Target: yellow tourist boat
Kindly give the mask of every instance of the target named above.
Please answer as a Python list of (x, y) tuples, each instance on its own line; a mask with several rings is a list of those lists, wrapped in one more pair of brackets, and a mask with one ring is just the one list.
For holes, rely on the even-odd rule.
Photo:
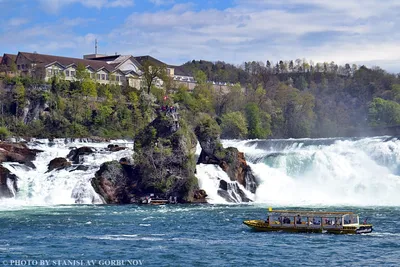
[(356, 234), (371, 233), (373, 229), (371, 224), (364, 223), (360, 224), (358, 215), (351, 212), (331, 212), (309, 211), (273, 210), (270, 207), (266, 220), (245, 220), (243, 223), (256, 231), (273, 231), (296, 232), (332, 233), (337, 234)]

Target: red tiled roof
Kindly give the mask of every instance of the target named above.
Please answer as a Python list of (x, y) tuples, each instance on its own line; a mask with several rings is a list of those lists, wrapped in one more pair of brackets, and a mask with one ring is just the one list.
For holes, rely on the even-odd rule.
[(40, 54), (34, 53), (21, 52), (18, 54), (23, 56), (29, 60), (35, 63), (47, 65), (56, 62), (64, 66), (67, 66), (73, 64), (77, 65), (82, 63), (85, 67), (89, 66), (93, 68), (94, 70), (98, 71), (98, 70), (103, 68), (111, 72), (115, 70), (115, 68), (105, 62), (96, 60), (90, 60), (77, 58), (73, 58), (57, 56)]

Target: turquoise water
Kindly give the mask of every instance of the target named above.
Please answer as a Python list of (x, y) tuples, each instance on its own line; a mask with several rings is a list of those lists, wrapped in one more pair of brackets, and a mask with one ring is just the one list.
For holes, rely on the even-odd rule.
[(70, 205), (66, 206), (24, 207), (1, 210), (0, 215), (0, 266), (18, 266), (16, 260), (32, 261), (30, 265), (26, 262), (19, 262), (21, 266), (40, 266), (40, 261), (49, 260), (41, 266), (77, 266), (82, 263), (88, 265), (88, 261), (98, 266), (111, 265), (120, 266), (322, 266), (400, 266), (400, 208), (384, 207), (369, 208), (331, 207), (327, 210), (350, 210), (360, 213), (360, 221), (367, 217), (369, 222), (375, 225), (373, 234), (363, 235), (297, 234), (289, 233), (259, 233), (251, 231), (241, 222), (246, 219), (257, 219), (265, 217), (266, 205), (205, 205), (145, 206)]

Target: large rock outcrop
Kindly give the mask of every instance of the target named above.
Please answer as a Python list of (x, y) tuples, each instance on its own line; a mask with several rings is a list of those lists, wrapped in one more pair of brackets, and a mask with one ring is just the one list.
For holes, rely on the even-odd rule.
[(85, 146), (83, 147), (82, 147), (71, 150), (67, 156), (67, 158), (73, 162), (75, 164), (76, 164), (82, 163), (82, 156), (91, 154), (95, 152), (94, 148)]
[(129, 165), (123, 164), (117, 161), (113, 161), (104, 163), (100, 167), (100, 169), (96, 172), (95, 177), (91, 182), (93, 187), (98, 194), (102, 197), (104, 203), (113, 204), (121, 204), (134, 202), (129, 194), (128, 186), (130, 181), (135, 179), (133, 173), (134, 171), (133, 166)]
[(27, 165), (28, 166), (33, 168), (35, 167), (32, 161), (35, 160), (37, 153), (42, 152), (41, 150), (33, 149), (28, 148), (26, 144), (22, 143), (12, 143), (0, 142), (0, 163), (3, 162), (16, 162)]
[(195, 171), (196, 164), (195, 159), (195, 154), (197, 141), (194, 133), (186, 124), (183, 120), (179, 120), (177, 113), (173, 114), (160, 111), (155, 119), (139, 134), (135, 140), (135, 152), (134, 165), (130, 164), (130, 160), (123, 159), (119, 162), (106, 163), (102, 165), (92, 182), (93, 187), (104, 199), (105, 203), (130, 203), (150, 194), (167, 199), (170, 197), (176, 197), (179, 202), (205, 202), (206, 193), (199, 189)]
[(49, 162), (48, 167), (48, 172), (55, 170), (59, 170), (64, 169), (71, 166), (73, 164), (67, 160), (68, 159), (61, 157), (57, 157), (59, 158), (55, 158)]
[[(195, 129), (195, 132), (202, 149), (198, 159), (197, 164), (214, 164), (220, 166), (228, 175), (233, 184), (231, 185), (225, 185), (225, 183), (220, 183), (219, 194), (228, 201), (233, 202), (241, 201), (246, 202), (251, 201), (239, 187), (233, 183), (236, 182), (242, 185), (247, 190), (253, 193), (255, 193), (257, 186), (257, 182), (250, 167), (245, 160), (244, 153), (238, 151), (238, 149), (233, 147), (225, 148), (224, 149), (220, 141), (220, 130), (215, 120), (207, 115), (202, 115)], [(238, 200), (227, 196), (231, 195), (226, 192), (230, 190), (234, 190), (238, 196), (244, 196)]]

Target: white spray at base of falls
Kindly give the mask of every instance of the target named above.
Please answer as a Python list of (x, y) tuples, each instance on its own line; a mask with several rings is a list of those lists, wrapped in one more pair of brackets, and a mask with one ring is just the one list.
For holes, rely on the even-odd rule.
[(236, 189), (238, 188), (244, 193), (246, 197), (252, 200), (254, 199), (254, 195), (237, 182), (232, 182), (226, 172), (222, 170), (219, 166), (210, 164), (198, 164), (197, 167), (197, 172), (196, 176), (198, 177), (199, 185), (200, 188), (206, 191), (207, 195), (207, 202), (214, 204), (225, 204), (228, 202), (218, 194), (221, 179), (227, 183), (228, 187), (227, 193), (230, 199), (234, 200), (237, 204), (241, 202), (242, 198)]
[(256, 190), (255, 202), (283, 206), (309, 206), (320, 205), (329, 206), (333, 205), (358, 206), (400, 206), (400, 141), (394, 138), (382, 137), (355, 140), (321, 139), (280, 140), (230, 141), (224, 142), (224, 146), (234, 146), (245, 153), (246, 158), (260, 184)]
[[(52, 142), (45, 140), (38, 140), (34, 142), (29, 142), (28, 147), (45, 151), (38, 154), (35, 161), (33, 162), (36, 168), (32, 169), (24, 165), (16, 163), (3, 163), (3, 166), (10, 170), (14, 174), (18, 176), (18, 185), (19, 191), (15, 194), (15, 198), (7, 199), (0, 199), (0, 207), (26, 206), (68, 204), (81, 203), (81, 204), (102, 203), (101, 200), (92, 187), (90, 181), (95, 175), (101, 164), (108, 161), (117, 160), (124, 157), (131, 157), (133, 154), (133, 143), (128, 141), (120, 140), (112, 141), (111, 143), (127, 147), (128, 149), (115, 152), (111, 152), (106, 150), (108, 143), (74, 142), (67, 142), (63, 139), (57, 139)], [(55, 170), (47, 172), (49, 162), (56, 157), (66, 157), (73, 147), (78, 148), (83, 146), (88, 146), (97, 150), (92, 154), (83, 156), (83, 164), (88, 170), (80, 170), (72, 171), (76, 166), (64, 170)]]
[[(245, 153), (245, 157), (259, 183), (255, 195), (248, 192), (241, 185), (237, 185), (248, 197), (256, 202), (276, 206), (311, 206), (315, 205), (334, 206), (340, 205), (361, 206), (400, 206), (400, 142), (397, 138), (377, 137), (354, 140), (338, 139), (258, 140), (223, 140), (224, 147), (232, 146)], [(45, 151), (39, 154), (34, 162), (36, 170), (17, 163), (3, 163), (4, 166), (19, 177), (18, 184), (19, 190), (12, 199), (0, 199), (0, 209), (17, 206), (69, 204), (76, 203), (101, 203), (89, 182), (102, 163), (124, 157), (131, 157), (133, 153), (133, 143), (125, 141), (112, 141), (129, 149), (111, 153), (105, 149), (109, 143), (70, 142), (65, 143), (63, 138), (52, 142), (41, 140), (28, 143), (29, 147)], [(205, 189), (210, 203), (227, 203), (218, 193), (220, 181), (230, 182), (229, 178), (219, 166), (199, 164), (197, 170), (200, 188)], [(62, 170), (46, 173), (48, 162), (57, 157), (66, 157), (72, 147), (82, 146), (94, 147), (97, 151), (93, 154), (84, 156), (83, 164), (89, 169), (78, 171)], [(233, 199), (239, 199), (234, 190), (227, 190)]]

